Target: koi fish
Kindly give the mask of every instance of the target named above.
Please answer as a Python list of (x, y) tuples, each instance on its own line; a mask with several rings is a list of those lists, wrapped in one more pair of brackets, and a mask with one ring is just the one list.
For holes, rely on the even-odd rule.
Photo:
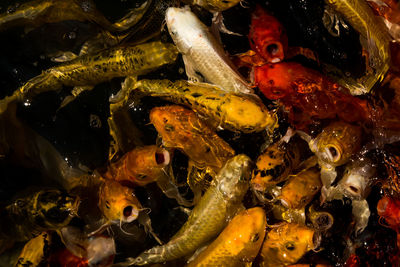
[(56, 230), (61, 228), (68, 224), (76, 213), (78, 208), (79, 199), (70, 196), (65, 193), (55, 189), (38, 191), (24, 198), (20, 198), (16, 200), (11, 204), (7, 206), (1, 211), (0, 234), (0, 239), (4, 239), (16, 241), (26, 241), (31, 239), (43, 232), (50, 230)]
[(192, 211), (187, 221), (182, 227), (171, 239), (168, 243), (162, 246), (158, 246), (143, 252), (136, 259), (130, 259), (125, 263), (127, 266), (132, 264), (139, 265), (143, 265), (168, 261), (182, 257), (190, 254), (220, 233), (227, 224), (227, 220), (235, 215), (241, 206), (241, 202), (248, 189), (248, 184), (251, 173), (251, 161), (247, 156), (240, 154), (227, 161), (224, 166), (213, 180), (210, 186)]
[(326, 195), (326, 190), (330, 188), (336, 177), (335, 167), (342, 165), (348, 162), (353, 154), (357, 153), (361, 148), (362, 131), (360, 127), (356, 126), (340, 121), (332, 123), (323, 129), (321, 133), (317, 137), (313, 139), (303, 133), (300, 133), (304, 139), (308, 142), (311, 150), (317, 156), (319, 164), (321, 168), (321, 178), (323, 186), (321, 194)]
[(299, 143), (293, 143), (277, 142), (266, 148), (266, 149), (258, 158), (256, 162), (256, 166), (252, 173), (251, 186), (255, 191), (264, 192), (269, 188), (288, 179), (290, 174), (300, 163), (301, 156)]
[(174, 105), (172, 106), (156, 107), (151, 110), (150, 115), (150, 120), (162, 138), (164, 147), (180, 148), (184, 153), (200, 167), (204, 167), (209, 166), (217, 172), (218, 172), (228, 159), (234, 156), (235, 151), (192, 111), (181, 106)]
[(134, 221), (138, 216), (141, 209), (141, 205), (134, 193), (133, 189), (121, 185), (117, 182), (112, 180), (104, 179), (100, 187), (99, 192), (99, 201), (98, 206), (107, 220), (112, 221), (126, 222), (128, 223)]
[(47, 233), (43, 233), (33, 238), (28, 242), (25, 245), (19, 256), (17, 261), (15, 265), (17, 267), (30, 266), (35, 267), (33, 266), (38, 266), (47, 260), (49, 253), (49, 247), (51, 243), (51, 236)]
[(131, 10), (123, 17), (114, 23), (110, 22), (102, 13), (97, 10), (95, 3), (91, 0), (75, 0), (71, 1), (61, 0), (37, 0), (33, 1), (30, 1), (23, 4), (9, 7), (6, 13), (0, 14), (0, 32), (11, 28), (20, 26), (31, 27), (38, 27), (47, 23), (55, 23), (70, 20), (94, 22), (109, 31), (122, 32), (138, 24), (147, 11), (151, 6), (153, 1), (147, 1), (138, 7)]
[(400, 200), (391, 197), (385, 196), (379, 200), (379, 201), (377, 205), (377, 212), (381, 219), (384, 219), (384, 221), (387, 225), (389, 227), (395, 231), (397, 232), (397, 247), (400, 248)]
[(180, 81), (172, 82), (168, 80), (140, 80), (130, 86), (128, 90), (137, 90), (151, 96), (158, 97), (180, 104), (187, 106), (205, 118), (205, 122), (210, 125), (217, 126), (233, 131), (240, 131), (245, 133), (258, 132), (265, 130), (272, 132), (277, 126), (278, 119), (276, 112), (268, 110), (259, 99), (248, 96), (224, 91), (217, 87), (208, 84), (190, 83), (186, 81)]
[(238, 4), (241, 0), (185, 0), (184, 2), (188, 4), (201, 6), (202, 7), (212, 12), (220, 12), (228, 9)]
[(268, 232), (260, 253), (261, 259), (260, 266), (266, 267), (267, 266), (285, 266), (296, 263), (307, 251), (314, 249), (319, 246), (319, 235), (313, 230), (307, 227), (296, 224), (285, 223), (285, 224), (275, 228)]
[[(91, 86), (101, 82), (111, 80), (112, 78), (133, 75), (138, 75), (147, 73), (163, 65), (174, 62), (177, 58), (178, 52), (173, 44), (164, 44), (158, 41), (149, 43), (142, 44), (131, 47), (119, 47), (101, 51), (96, 54), (84, 55), (73, 60), (52, 68), (45, 70), (39, 75), (31, 79), (27, 82), (11, 96), (0, 101), (0, 114), (7, 108), (8, 103), (16, 99), (21, 100), (26, 100), (40, 93), (59, 89), (63, 86)], [(83, 91), (78, 90), (75, 96)]]
[(247, 263), (251, 263), (259, 252), (264, 239), (266, 231), (266, 218), (265, 211), (259, 207), (255, 207), (241, 212), (234, 217), (220, 235), (204, 250), (192, 261), (187, 265), (188, 267), (203, 266), (243, 266)]
[(182, 53), (187, 75), (191, 81), (198, 82), (204, 80), (196, 72), (201, 73), (205, 80), (216, 85), (229, 92), (244, 93), (253, 93), (253, 91), (244, 79), (235, 69), (232, 63), (221, 46), (214, 37), (209, 30), (189, 9), (181, 8), (177, 8), (169, 7), (166, 13), (166, 21), (169, 32), (180, 53)]
[(288, 48), (288, 39), (284, 28), (282, 24), (274, 17), (270, 15), (259, 5), (257, 5), (255, 10), (252, 14), (251, 20), (251, 24), (249, 34), (250, 45), (253, 51), (255, 51), (261, 56), (269, 63), (276, 63), (282, 61), (284, 58)]
[(301, 64), (293, 62), (280, 62), (282, 63), (268, 64), (254, 68), (254, 81), (261, 91), (268, 99), (275, 100), (279, 100), (289, 112), (289, 121), (298, 129), (307, 130), (309, 125), (316, 119), (331, 119), (337, 116), (344, 121), (349, 122), (354, 122), (365, 121), (369, 119), (370, 110), (366, 101), (352, 96), (347, 90), (331, 80), (317, 71), (304, 67)]
[(163, 168), (167, 166), (171, 160), (171, 154), (166, 150), (153, 145), (149, 146), (139, 147), (132, 150), (127, 153), (117, 161), (109, 165), (106, 173), (102, 174), (102, 177), (120, 182), (125, 181), (130, 182), (137, 186), (144, 186), (149, 183), (157, 181), (157, 180), (163, 172)]
[(281, 194), (278, 198), (285, 207), (292, 209), (297, 209), (304, 208), (313, 198), (317, 194), (321, 188), (320, 171), (315, 167), (308, 169), (303, 171), (295, 175), (292, 175), (282, 188)]
[(343, 76), (338, 79), (338, 82), (349, 89), (353, 95), (358, 95), (370, 92), (375, 84), (382, 81), (389, 68), (390, 56), (390, 52), (389, 45), (390, 37), (383, 22), (376, 17), (366, 2), (362, 0), (325, 0), (325, 3), (334, 10), (343, 16), (346, 21), (357, 31), (360, 33), (361, 44), (367, 49), (369, 56), (369, 65), (373, 68), (373, 72), (362, 77), (356, 80), (352, 80), (351, 77), (347, 77)]

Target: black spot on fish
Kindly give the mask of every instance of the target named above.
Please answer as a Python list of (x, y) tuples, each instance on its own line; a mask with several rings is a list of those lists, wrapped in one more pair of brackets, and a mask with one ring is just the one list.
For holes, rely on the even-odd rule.
[(196, 98), (202, 96), (202, 94), (197, 93), (193, 93), (190, 95)]

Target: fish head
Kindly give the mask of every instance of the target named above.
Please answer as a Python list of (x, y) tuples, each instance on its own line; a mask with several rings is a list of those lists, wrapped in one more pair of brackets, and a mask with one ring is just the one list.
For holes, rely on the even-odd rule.
[(129, 177), (132, 178), (132, 182), (136, 185), (143, 186), (149, 183), (154, 182), (159, 178), (163, 171), (162, 169), (169, 164), (171, 159), (170, 154), (167, 150), (154, 145), (149, 145), (151, 146), (147, 146), (136, 148), (126, 154), (126, 169)]
[(256, 51), (269, 63), (277, 63), (283, 60), (288, 48), (288, 39), (286, 35), (285, 30), (282, 24), (275, 18), (269, 14), (258, 4), (251, 18), (251, 23), (249, 35), (250, 43), (252, 50)]
[(397, 229), (395, 230), (399, 229), (400, 225), (400, 200), (398, 200), (388, 196), (384, 196), (378, 201), (377, 208), (378, 215), (385, 219), (385, 222), (391, 227)]
[[(312, 143), (316, 141), (314, 151), (319, 160), (326, 164), (333, 166), (339, 166), (344, 164), (348, 162), (351, 156), (358, 151), (361, 147), (361, 127), (351, 125), (347, 123), (341, 122), (337, 122), (330, 125), (323, 130)], [(312, 146), (310, 143), (310, 147)]]
[(113, 221), (117, 221), (124, 222), (128, 223), (134, 221), (138, 217), (141, 206), (132, 189), (128, 187), (123, 186), (115, 181), (109, 180), (105, 180), (101, 186), (99, 192), (99, 207), (103, 214), (108, 220)]
[(177, 47), (180, 52), (184, 54), (190, 50), (193, 45), (193, 43), (197, 37), (205, 37), (203, 31), (207, 28), (195, 15), (188, 7), (183, 8), (169, 7), (166, 12), (166, 17), (165, 17), (168, 29), (170, 35)]
[(376, 169), (374, 165), (369, 159), (363, 158), (349, 164), (346, 168), (342, 178), (339, 182), (338, 186), (343, 189), (345, 195), (353, 199), (361, 200), (366, 198), (370, 191), (372, 182), (372, 179), (376, 172)]
[(164, 146), (169, 147), (176, 147), (181, 148), (188, 142), (192, 139), (192, 131), (189, 130), (190, 124), (189, 120), (194, 116), (197, 116), (192, 111), (185, 108), (181, 106), (175, 105), (170, 106), (158, 107), (153, 108), (150, 113), (150, 120), (163, 140)]
[(252, 262), (258, 253), (259, 249), (260, 249), (264, 239), (266, 231), (266, 218), (265, 211), (259, 207), (255, 207), (241, 212), (235, 216), (226, 228), (229, 233), (228, 242), (226, 242), (228, 249), (231, 253), (239, 258), (244, 262)]
[(278, 198), (281, 202), (283, 206), (292, 209), (299, 209), (307, 205), (320, 190), (322, 186), (322, 183), (320, 177), (320, 171), (314, 167), (303, 171), (295, 175), (292, 175), (290, 179), (283, 187), (281, 191), (281, 194)]
[(72, 218), (77, 212), (79, 204), (79, 198), (68, 195), (67, 193), (59, 190), (54, 189), (52, 190), (43, 190), (37, 193), (33, 201), (33, 211), (31, 211), (35, 213), (35, 221), (46, 226), (46, 228), (51, 229), (58, 229), (68, 224)]
[(308, 251), (317, 247), (320, 241), (320, 236), (313, 230), (307, 227), (292, 223), (286, 223), (278, 227), (272, 229), (267, 235), (261, 251), (261, 257), (263, 261), (272, 264), (268, 266), (288, 265), (296, 262)]

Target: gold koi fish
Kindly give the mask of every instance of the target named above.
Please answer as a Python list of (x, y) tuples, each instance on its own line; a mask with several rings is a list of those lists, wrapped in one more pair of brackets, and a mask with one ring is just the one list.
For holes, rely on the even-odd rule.
[[(32, 97), (43, 92), (60, 89), (63, 86), (91, 86), (113, 79), (111, 78), (133, 75), (138, 75), (147, 73), (163, 65), (174, 62), (177, 58), (178, 52), (173, 44), (162, 43), (160, 41), (142, 44), (131, 47), (119, 47), (101, 51), (96, 54), (84, 55), (58, 66), (45, 70), (39, 75), (31, 79), (27, 82), (11, 96), (0, 101), (0, 114), (4, 112), (10, 102), (16, 99), (21, 101)], [(78, 90), (74, 96), (78, 95), (83, 90)]]
[(1, 213), (0, 230), (0, 240), (4, 239), (16, 241), (25, 241), (33, 238), (42, 232), (50, 230), (56, 230), (61, 228), (68, 224), (77, 212), (79, 202), (78, 198), (74, 198), (61, 191), (54, 189), (49, 190), (42, 190), (22, 198), (17, 199), (11, 204), (5, 207)]
[(269, 267), (285, 266), (296, 263), (307, 251), (314, 249), (319, 245), (319, 235), (315, 233), (315, 231), (307, 227), (292, 223), (286, 223), (278, 227), (272, 229), (267, 235), (260, 254), (261, 258), (260, 266), (265, 267)]
[(320, 171), (315, 167), (311, 168), (303, 171), (295, 175), (292, 175), (288, 182), (284, 185), (281, 191), (281, 194), (278, 198), (285, 207), (292, 209), (297, 209), (304, 208), (320, 190), (322, 185), (320, 178)]
[(117, 161), (109, 165), (107, 172), (102, 175), (105, 179), (110, 179), (121, 182), (123, 181), (130, 182), (137, 186), (144, 186), (149, 183), (154, 182), (163, 174), (163, 168), (169, 164), (171, 159), (170, 153), (166, 150), (153, 145), (149, 146), (139, 147), (128, 152)]
[(143, 252), (137, 258), (129, 260), (124, 264), (129, 265), (133, 264), (138, 265), (143, 265), (168, 261), (182, 257), (190, 254), (220, 233), (220, 232), (226, 225), (229, 218), (234, 216), (239, 209), (243, 198), (248, 189), (248, 184), (251, 173), (251, 160), (245, 155), (241, 154), (234, 157), (226, 162), (224, 166), (214, 179), (206, 192), (192, 211), (187, 221), (182, 227), (171, 239), (168, 243), (162, 246), (158, 246)]
[(270, 111), (266, 108), (260, 100), (251, 96), (232, 93), (224, 91), (219, 88), (209, 84), (199, 83), (190, 83), (186, 81), (180, 81), (172, 82), (168, 80), (140, 80), (127, 88), (128, 91), (133, 90), (137, 90), (151, 96), (158, 97), (180, 104), (187, 106), (205, 118), (206, 123), (224, 128), (233, 131), (240, 131), (245, 133), (258, 132), (265, 130), (272, 131), (277, 127), (278, 120), (276, 112)]
[(255, 207), (241, 212), (234, 217), (215, 241), (214, 241), (191, 262), (186, 267), (205, 266), (245, 266), (246, 263), (251, 263), (259, 252), (265, 236), (266, 230), (266, 218), (265, 211), (259, 207)]
[(238, 4), (241, 0), (185, 0), (184, 2), (188, 4), (201, 6), (202, 7), (210, 11), (214, 12), (218, 12), (226, 10)]

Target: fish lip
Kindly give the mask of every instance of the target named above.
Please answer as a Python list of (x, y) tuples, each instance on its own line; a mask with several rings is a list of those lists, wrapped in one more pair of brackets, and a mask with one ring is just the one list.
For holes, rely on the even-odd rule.
[[(136, 206), (134, 205), (127, 205), (124, 209), (121, 216), (121, 221), (127, 223), (128, 223), (132, 222), (138, 218), (139, 214), (139, 212)], [(131, 208), (130, 214), (129, 216), (125, 216), (124, 214), (124, 210), (129, 207)]]
[[(163, 149), (156, 151), (155, 156), (157, 165), (160, 166), (166, 166), (170, 163), (171, 159), (171, 155), (170, 154), (167, 150)], [(159, 164), (159, 158), (162, 158), (161, 162)]]

